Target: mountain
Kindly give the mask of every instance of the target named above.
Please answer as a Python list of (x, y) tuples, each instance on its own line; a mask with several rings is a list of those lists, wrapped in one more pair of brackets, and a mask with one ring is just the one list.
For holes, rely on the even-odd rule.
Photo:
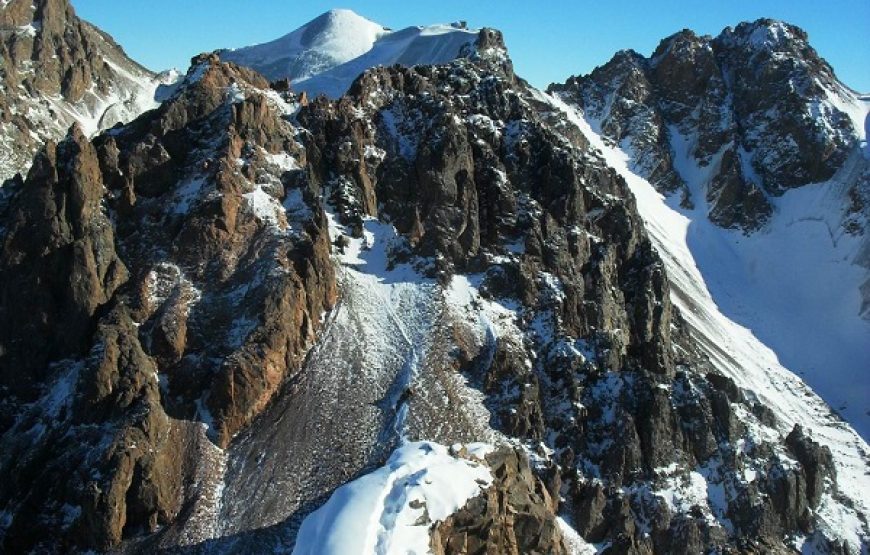
[[(670, 220), (682, 222), (672, 231), (687, 236), (669, 238), (686, 245), (691, 257), (676, 264), (697, 267), (711, 299), (723, 314), (746, 328), (777, 355), (773, 367), (781, 365), (798, 374), (866, 438), (870, 436), (870, 404), (865, 393), (870, 387), (866, 361), (870, 359), (870, 233), (870, 155), (866, 149), (866, 130), (870, 101), (839, 82), (830, 66), (813, 50), (804, 31), (776, 20), (761, 20), (726, 29), (717, 37), (700, 37), (686, 30), (664, 39), (649, 59), (625, 50), (587, 76), (575, 77), (550, 89), (579, 111), (594, 132), (626, 154), (630, 170), (665, 195)], [(663, 223), (658, 210), (647, 218), (649, 226)]]
[(0, 109), (2, 116), (0, 123), (0, 180), (4, 181), (18, 173), (26, 174), (34, 154), (47, 139), (60, 139), (72, 123), (78, 122), (87, 136), (121, 122), (126, 122), (148, 109), (156, 107), (155, 94), (159, 85), (173, 80), (170, 74), (156, 75), (128, 58), (122, 49), (105, 33), (77, 17), (67, 0), (8, 0), (0, 5), (0, 62)]
[(301, 82), (360, 56), (369, 51), (378, 40), (390, 32), (382, 26), (366, 19), (349, 10), (335, 9), (327, 12), (288, 34), (268, 43), (219, 52), (223, 59), (254, 68), (269, 79), (274, 80), (289, 77), (295, 82)]
[(539, 92), (515, 74), (501, 32), (483, 28), (447, 63), (375, 66), (355, 77), (344, 96), (310, 99), (214, 53), (197, 56), (184, 78), (158, 108), (91, 138), (76, 124), (62, 140), (43, 145), (26, 180), (7, 183), (0, 221), (0, 546), (7, 552), (350, 553), (531, 553), (864, 552), (868, 545), (868, 444), (749, 332), (720, 311), (687, 243), (689, 220), (653, 186), (625, 151), (592, 126), (571, 91)]
[(346, 92), (354, 80), (365, 70), (373, 67), (398, 64), (406, 66), (445, 63), (459, 56), (463, 49), (470, 48), (480, 29), (467, 29), (463, 24), (410, 27), (397, 31), (393, 31), (366, 19), (349, 10), (331, 10), (289, 34), (270, 42), (238, 49), (220, 51), (221, 58), (255, 69), (271, 80), (289, 78), (295, 90), (304, 91), (313, 96), (324, 94), (332, 98), (338, 98)]

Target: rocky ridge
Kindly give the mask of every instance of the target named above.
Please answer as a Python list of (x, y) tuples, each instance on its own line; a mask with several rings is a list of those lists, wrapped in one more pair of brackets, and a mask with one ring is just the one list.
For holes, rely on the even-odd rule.
[[(457, 273), (478, 284), (468, 310), (479, 325), (481, 306), (516, 306), (514, 324), (489, 326), (489, 331), (459, 346), (457, 364), (485, 394), (492, 425), (506, 435), (541, 445), (544, 470), (558, 463), (559, 490), (582, 536), (593, 542), (610, 542), (613, 552), (726, 549), (788, 550), (793, 537), (806, 536), (823, 550), (840, 550), (837, 531), (815, 523), (816, 501), (783, 502), (784, 498), (803, 499), (802, 486), (813, 466), (795, 462), (796, 452), (786, 444), (762, 438), (774, 419), (763, 406), (707, 365), (672, 305), (662, 264), (645, 234), (625, 182), (597, 158), (584, 137), (549, 100), (514, 75), (499, 34), (483, 30), (475, 55), (447, 66), (377, 69), (365, 73), (338, 103), (315, 102), (299, 114), (299, 122), (314, 135), (318, 155), (309, 147), (313, 168), (352, 235), (363, 235), (368, 217), (389, 221), (409, 244), (397, 243), (393, 258), (417, 261), (419, 269), (456, 288)], [(722, 492), (720, 500), (697, 497), (691, 484), (701, 482)], [(807, 437), (819, 460), (827, 449)], [(826, 483), (836, 483), (830, 466), (822, 465)], [(674, 486), (680, 493), (674, 497), (658, 493)]]
[[(222, 447), (260, 411), (286, 377), (297, 369), (319, 326), (321, 313), (336, 301), (324, 214), (295, 191), (293, 216), (282, 205), (286, 175), (295, 162), (289, 153), (303, 155), (292, 128), (280, 116), (290, 107), (256, 74), (206, 61), (196, 65), (183, 89), (156, 111), (128, 126), (89, 142), (77, 126), (58, 146), (49, 143), (37, 158), (25, 182), (15, 190), (7, 208), (0, 286), (4, 298), (2, 358), (4, 469), (11, 473), (3, 494), (10, 519), (5, 525), (5, 547), (23, 550), (37, 548), (43, 539), (32, 531), (53, 522), (59, 532), (50, 545), (110, 548), (131, 534), (152, 531), (174, 519), (191, 496), (201, 443), (209, 442), (194, 421), (205, 423), (210, 440)], [(236, 97), (242, 85), (264, 91), (244, 102)], [(80, 477), (61, 483), (43, 478), (61, 473)]]
[[(870, 355), (865, 338), (869, 331), (867, 313), (870, 272), (867, 196), (870, 192), (870, 155), (865, 146), (870, 103), (840, 82), (829, 65), (810, 46), (806, 32), (782, 22), (765, 19), (728, 28), (716, 37), (699, 37), (687, 29), (664, 40), (649, 58), (626, 50), (592, 73), (549, 88), (605, 143), (602, 150), (617, 158), (626, 157), (627, 172), (643, 179), (662, 193), (666, 209), (654, 210), (655, 197), (634, 191), (647, 199), (646, 225), (662, 230), (670, 227), (675, 234), (657, 245), (660, 251), (674, 250), (674, 241), (689, 247), (676, 264), (700, 269), (702, 296), (711, 295), (720, 313), (749, 330), (778, 356), (774, 363), (800, 376), (866, 439), (869, 430), (868, 405), (853, 383), (853, 376), (863, 376), (863, 361)], [(691, 295), (678, 289), (696, 286), (683, 282), (674, 294), (692, 304)], [(829, 295), (819, 292), (818, 283), (840, 283)], [(685, 272), (673, 268), (668, 273), (673, 283)], [(820, 337), (816, 323), (829, 321)], [(648, 187), (629, 176), (643, 191)], [(722, 344), (722, 338), (707, 341)]]
[[(711, 220), (724, 227), (752, 231), (762, 226), (773, 212), (772, 199), (788, 189), (830, 179), (857, 146), (855, 137), (864, 125), (850, 113), (858, 95), (840, 83), (829, 66), (810, 45), (805, 31), (782, 22), (765, 19), (728, 28), (715, 38), (684, 30), (663, 40), (649, 59), (633, 51), (623, 51), (587, 76), (572, 77), (562, 85), (552, 85), (549, 89), (581, 108), (607, 138), (631, 150), (637, 171), (664, 193), (680, 192), (684, 207), (702, 202), (696, 195), (704, 195)], [(681, 162), (683, 158), (697, 163), (704, 173), (696, 178)], [(701, 188), (693, 191), (686, 184), (700, 178)]]
[(486, 456), (486, 461), (495, 477), (495, 484), (486, 490), (486, 494), (474, 498), (461, 509), (442, 522), (436, 524), (432, 532), (432, 551), (435, 555), (501, 553), (514, 555), (521, 554), (564, 554), (569, 552), (561, 537), (555, 516), (558, 510), (558, 503), (554, 502), (543, 481), (534, 474), (524, 452), (504, 448)]
[(26, 174), (33, 157), (45, 141), (62, 139), (71, 123), (78, 122), (87, 136), (121, 122), (126, 122), (148, 109), (156, 107), (155, 95), (159, 86), (173, 80), (172, 74), (155, 75), (129, 58), (110, 36), (78, 17), (67, 0), (9, 0), (0, 6), (0, 114), (0, 143), (3, 153), (0, 157), (0, 180), (9, 179), (17, 173)]

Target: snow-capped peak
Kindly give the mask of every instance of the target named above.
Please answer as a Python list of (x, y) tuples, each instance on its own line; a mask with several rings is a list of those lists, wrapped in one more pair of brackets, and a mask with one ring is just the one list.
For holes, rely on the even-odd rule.
[(458, 57), (465, 46), (477, 38), (479, 30), (466, 28), (463, 24), (442, 24), (426, 26), (413, 26), (394, 31), (360, 16), (351, 10), (335, 9), (327, 12), (292, 32), (271, 42), (233, 50), (225, 50), (220, 53), (222, 59), (253, 68), (271, 80), (290, 78), (295, 89), (315, 95), (323, 93), (331, 97), (340, 97), (360, 74), (371, 67), (398, 64), (409, 66), (415, 65), (444, 63)]
[(383, 26), (367, 19), (350, 10), (344, 9), (333, 9), (323, 14), (303, 27), (304, 31), (300, 38), (301, 45), (309, 49), (316, 49), (330, 55), (339, 62), (347, 61), (362, 54), (370, 48), (373, 43), (387, 32)]
[(303, 80), (360, 56), (371, 48), (376, 40), (388, 32), (383, 26), (346, 9), (334, 9), (324, 13), (288, 34), (270, 42), (222, 52), (222, 57), (240, 64), (254, 67), (270, 79), (289, 77), (295, 81)]

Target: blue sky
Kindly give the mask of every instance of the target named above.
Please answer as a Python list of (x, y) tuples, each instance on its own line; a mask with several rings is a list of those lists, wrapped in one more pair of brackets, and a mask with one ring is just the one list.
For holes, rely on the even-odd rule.
[(110, 33), (134, 59), (154, 70), (176, 67), (185, 70), (191, 57), (200, 52), (265, 42), (292, 31), (330, 8), (349, 8), (370, 19), (393, 28), (466, 19), (471, 27), (488, 26), (503, 30), (517, 72), (538, 87), (566, 79), (571, 74), (586, 73), (607, 61), (615, 51), (628, 47), (648, 56), (661, 39), (685, 27), (703, 34), (716, 34), (727, 26), (761, 17), (782, 19), (806, 29), (813, 45), (831, 64), (842, 81), (861, 92), (870, 92), (870, 0), (706, 0), (664, 0), (631, 2), (624, 0), (572, 1), (555, 3), (503, 0), (447, 0), (429, 1), (367, 0), (312, 1), (267, 0), (71, 0), (79, 15)]

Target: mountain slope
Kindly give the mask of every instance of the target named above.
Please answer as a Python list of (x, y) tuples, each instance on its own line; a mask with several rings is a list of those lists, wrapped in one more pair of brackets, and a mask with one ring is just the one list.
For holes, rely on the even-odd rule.
[(633, 53), (622, 53), (587, 77), (574, 78), (550, 89), (579, 109), (594, 131), (627, 153), (630, 168), (668, 196), (668, 205), (690, 222), (685, 231), (687, 245), (713, 299), (723, 315), (745, 327), (776, 353), (779, 362), (799, 375), (866, 438), (870, 432), (867, 362), (870, 358), (870, 324), (866, 310), (870, 288), (870, 211), (870, 164), (865, 149), (869, 104), (837, 80), (830, 66), (815, 53), (802, 30), (773, 20), (761, 20), (727, 29), (716, 38), (699, 37), (686, 30), (664, 40), (649, 60)]
[(67, 0), (10, 0), (0, 5), (0, 34), (4, 38), (0, 53), (0, 107), (3, 117), (0, 127), (0, 180), (5, 180), (17, 173), (26, 173), (33, 156), (45, 140), (61, 138), (72, 123), (78, 123), (87, 136), (119, 123), (128, 121), (148, 109), (156, 107), (155, 94), (159, 85), (172, 79), (171, 75), (157, 76), (128, 58), (121, 48), (105, 33), (77, 17)]
[[(670, 276), (692, 260), (648, 215), (658, 205), (575, 111), (516, 77), (500, 32), (483, 28), (461, 57), (441, 65), (374, 67), (355, 79), (345, 97), (307, 101), (255, 72), (212, 55), (199, 55), (170, 99), (130, 123), (90, 139), (76, 126), (63, 141), (44, 146), (23, 186), (13, 187), (0, 218), (0, 389), (0, 541), (5, 551), (86, 551), (233, 553), (302, 550), (325, 538), (340, 548), (348, 538), (332, 524), (353, 522), (356, 542), (384, 553), (414, 543), (440, 552), (562, 553), (594, 544), (610, 552), (866, 551), (870, 534), (863, 499), (867, 446), (841, 421), (801, 415), (793, 406), (825, 407), (798, 386), (770, 395), (770, 373), (758, 378), (749, 361), (727, 365), (707, 343), (738, 333), (716, 315), (695, 274)], [(441, 465), (470, 471), (454, 495), (442, 496)], [(699, 325), (698, 313), (727, 328), (724, 334)], [(495, 449), (452, 447), (482, 441)]]
[(347, 91), (353, 81), (365, 70), (376, 66), (434, 64), (447, 62), (457, 57), (474, 42), (479, 30), (447, 25), (437, 25), (422, 27), (410, 27), (396, 31), (389, 30), (360, 16), (349, 10), (331, 10), (289, 34), (269, 43), (220, 52), (222, 59), (253, 68), (272, 80), (291, 78), (294, 90), (304, 91), (313, 96), (324, 94), (332, 98), (338, 98)]
[[(572, 120), (598, 146), (610, 165), (622, 173), (638, 201), (638, 207), (657, 249), (665, 262), (673, 289), (672, 296), (715, 368), (731, 378), (741, 387), (751, 392), (777, 415), (780, 422), (794, 422), (813, 432), (813, 437), (832, 448), (837, 466), (838, 481), (843, 488), (864, 492), (870, 485), (866, 471), (870, 455), (870, 447), (850, 426), (843, 422), (811, 388), (779, 362), (775, 354), (748, 329), (741, 326), (726, 316), (712, 297), (690, 244), (693, 235), (686, 230), (694, 223), (674, 207), (647, 181), (630, 169), (633, 161), (596, 134), (580, 113), (572, 114), (573, 108), (554, 98), (554, 105), (572, 116)], [(824, 507), (819, 512), (830, 529), (846, 531), (848, 527), (838, 509)], [(863, 499), (855, 498), (865, 515), (869, 508)], [(779, 431), (785, 437), (791, 430), (787, 425)], [(852, 537), (853, 545), (861, 545), (860, 536)], [(864, 400), (859, 387), (856, 400)], [(849, 380), (841, 375), (838, 384)]]
[[(831, 67), (810, 47), (806, 32), (778, 21), (764, 19), (726, 29), (718, 37), (698, 36), (687, 29), (663, 40), (649, 59), (631, 51), (623, 51), (588, 76), (572, 77), (563, 85), (551, 85), (551, 90), (572, 97), (607, 139), (631, 150), (639, 172), (664, 192), (679, 191), (686, 208), (706, 201), (709, 218), (723, 227), (753, 230), (763, 225), (772, 212), (771, 201), (791, 188), (830, 179), (848, 158), (864, 131), (866, 107), (856, 94), (837, 80)], [(679, 166), (686, 158), (701, 167), (701, 173)]]

